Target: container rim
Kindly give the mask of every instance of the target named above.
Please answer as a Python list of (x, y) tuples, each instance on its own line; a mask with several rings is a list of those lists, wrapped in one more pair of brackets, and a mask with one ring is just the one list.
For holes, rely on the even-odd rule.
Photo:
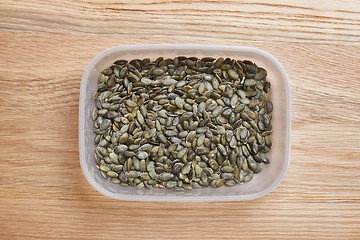
[[(278, 60), (270, 54), (258, 48), (246, 46), (204, 45), (206, 44), (143, 44), (139, 45), (127, 45), (111, 47), (101, 52), (93, 58), (87, 66), (81, 78), (79, 102), (79, 108), (78, 123), (79, 127), (78, 131), (79, 137), (79, 149), (80, 165), (83, 173), (86, 179), (92, 187), (102, 194), (110, 198), (120, 200), (159, 202), (216, 202), (235, 201), (252, 200), (263, 197), (273, 191), (278, 186), (285, 176), (290, 164), (291, 134), (291, 97), (289, 81), (286, 72)], [(197, 196), (191, 197), (165, 196), (158, 197), (138, 195), (129, 195), (115, 194), (103, 188), (91, 178), (90, 173), (85, 166), (85, 149), (81, 149), (81, 146), (85, 145), (85, 118), (79, 117), (85, 115), (86, 82), (93, 67), (104, 57), (114, 52), (119, 51), (148, 50), (148, 49), (163, 50), (183, 49), (184, 50), (215, 50), (222, 51), (230, 50), (255, 53), (268, 59), (277, 67), (285, 81), (285, 94), (288, 100), (286, 108), (289, 114), (287, 115), (286, 126), (289, 131), (287, 131), (287, 137), (289, 141), (286, 142), (286, 155), (285, 164), (276, 180), (271, 185), (261, 192), (247, 195), (233, 196), (222, 196), (220, 201), (218, 196), (198, 197)]]

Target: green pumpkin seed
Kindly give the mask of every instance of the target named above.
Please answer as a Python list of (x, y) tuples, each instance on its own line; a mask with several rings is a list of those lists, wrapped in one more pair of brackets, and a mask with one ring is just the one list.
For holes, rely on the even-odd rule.
[(162, 181), (167, 181), (173, 178), (175, 176), (171, 173), (164, 172), (160, 174), (159, 173), (158, 179)]
[(234, 168), (230, 166), (225, 166), (221, 168), (221, 171), (227, 173), (232, 173), (234, 170)]
[(95, 107), (91, 113), (94, 121), (95, 145), (95, 160), (102, 176), (112, 182), (124, 186), (135, 186), (142, 188), (194, 189), (209, 186), (214, 187), (229, 186), (250, 181), (256, 173), (260, 172), (269, 161), (267, 153), (272, 145), (270, 136), (272, 132), (271, 120), (273, 107), (269, 94), (271, 84), (266, 80), (267, 74), (266, 70), (249, 61), (238, 61), (231, 59), (206, 57), (202, 58), (180, 56), (173, 59), (160, 57), (153, 61), (149, 58), (115, 61), (114, 65), (104, 70), (99, 77), (97, 90), (94, 95)]

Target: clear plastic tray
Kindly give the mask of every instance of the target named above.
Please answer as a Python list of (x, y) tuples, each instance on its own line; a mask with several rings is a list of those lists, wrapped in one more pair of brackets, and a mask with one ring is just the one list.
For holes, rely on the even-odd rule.
[[(290, 105), (290, 92), (287, 76), (281, 64), (270, 54), (256, 48), (248, 47), (237, 47), (214, 45), (135, 45), (133, 46), (119, 46), (110, 48), (100, 53), (92, 60), (85, 70), (81, 80), (79, 114), (79, 147), (81, 168), (88, 182), (98, 191), (108, 197), (121, 200), (166, 201), (176, 202), (199, 201), (205, 202), (214, 201), (228, 201), (249, 200), (259, 198), (267, 194), (277, 187), (286, 173), (290, 159), (290, 132), (291, 128)], [(154, 59), (160, 56), (167, 57), (175, 57), (180, 55), (202, 57), (206, 56), (219, 57), (228, 57), (243, 60), (250, 60), (267, 70), (268, 74), (267, 80), (271, 82), (271, 99), (274, 105), (272, 122), (273, 128), (272, 140), (273, 144), (269, 156), (271, 161), (260, 174), (255, 174), (253, 180), (245, 184), (229, 187), (225, 186), (218, 188), (206, 188), (180, 191), (165, 189), (138, 189), (134, 187), (124, 187), (112, 183), (101, 176), (99, 170), (95, 168), (94, 152), (95, 148), (93, 128), (93, 121), (91, 116), (94, 106), (93, 95), (97, 88), (97, 82), (100, 72), (111, 65), (117, 59), (141, 59), (146, 57)]]

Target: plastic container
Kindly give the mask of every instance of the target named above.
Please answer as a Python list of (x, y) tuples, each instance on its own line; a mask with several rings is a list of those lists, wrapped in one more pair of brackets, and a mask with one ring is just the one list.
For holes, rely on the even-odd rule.
[[(102, 52), (95, 57), (86, 68), (81, 81), (79, 115), (79, 140), (80, 162), (83, 173), (90, 184), (98, 191), (108, 197), (121, 200), (166, 201), (177, 202), (200, 201), (198, 202), (250, 200), (259, 198), (274, 190), (284, 177), (290, 161), (290, 132), (291, 128), (290, 105), (290, 93), (288, 80), (284, 69), (274, 57), (264, 51), (250, 47), (237, 47), (212, 45), (135, 45), (133, 46), (121, 46), (113, 47)], [(219, 57), (228, 57), (243, 60), (247, 59), (266, 69), (268, 73), (267, 79), (271, 82), (271, 99), (274, 105), (272, 122), (273, 128), (272, 140), (273, 144), (269, 156), (271, 161), (260, 174), (255, 174), (253, 180), (248, 183), (231, 187), (207, 188), (179, 191), (166, 189), (138, 189), (134, 187), (122, 187), (103, 178), (95, 167), (94, 152), (95, 146), (94, 139), (92, 113), (94, 106), (93, 95), (97, 88), (97, 80), (101, 71), (110, 66), (115, 60), (122, 59), (148, 58), (154, 59), (160, 56), (173, 58), (180, 55), (202, 57), (206, 56)]]

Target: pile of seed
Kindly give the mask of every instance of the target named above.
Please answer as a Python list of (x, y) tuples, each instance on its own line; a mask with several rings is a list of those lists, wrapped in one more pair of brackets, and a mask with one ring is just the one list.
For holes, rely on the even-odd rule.
[(229, 186), (249, 182), (255, 174), (260, 172), (269, 161), (266, 154), (272, 146), (270, 135), (272, 131), (271, 121), (272, 103), (269, 99), (270, 84), (266, 79), (267, 74), (266, 70), (249, 61), (207, 57), (201, 58), (180, 56), (173, 59), (160, 57), (153, 62), (149, 59), (119, 60), (100, 74), (97, 92), (94, 97), (96, 107), (93, 112), (96, 149), (95, 155), (96, 165), (103, 177), (123, 186), (154, 187), (177, 189), (194, 189), (202, 187), (219, 187), (223, 185)]

